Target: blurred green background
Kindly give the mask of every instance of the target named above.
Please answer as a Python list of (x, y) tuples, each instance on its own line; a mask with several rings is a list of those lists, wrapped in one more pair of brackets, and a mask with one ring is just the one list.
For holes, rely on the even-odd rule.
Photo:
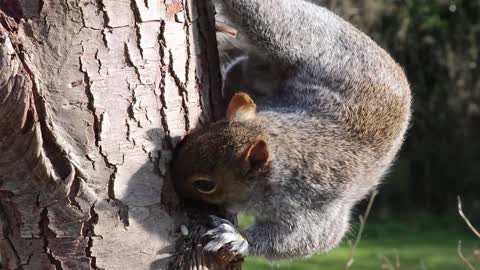
[[(397, 270), (423, 270), (427, 269), (444, 270), (468, 269), (457, 254), (457, 241), (462, 240), (462, 253), (470, 262), (480, 267), (480, 239), (475, 239), (471, 232), (466, 228), (462, 220), (456, 217), (430, 218), (424, 216), (419, 219), (413, 220), (402, 219), (386, 221), (378, 221), (371, 219), (366, 226), (362, 239), (355, 252), (354, 263), (349, 269), (356, 270), (370, 270), (374, 269)], [(354, 240), (358, 227), (354, 225), (350, 233), (340, 247), (328, 253), (315, 256), (311, 258), (282, 262), (269, 262), (262, 258), (248, 258), (243, 269), (248, 270), (278, 269), (283, 270), (344, 270), (350, 253), (349, 240)], [(247, 226), (252, 218), (241, 216), (242, 226)]]
[(389, 51), (405, 70), (409, 79), (414, 97), (413, 108), (413, 121), (406, 141), (397, 163), (381, 188), (381, 192), (377, 206), (383, 209), (381, 214), (385, 217), (408, 209), (416, 211), (420, 210), (437, 215), (447, 214), (456, 209), (456, 196), (461, 195), (467, 208), (478, 215), (480, 208), (480, 60), (479, 56), (480, 44), (480, 0), (474, 0), (381, 0), (345, 0), (341, 1), (327, 0), (323, 2), (337, 13), (367, 33), (384, 48)]
[[(381, 186), (365, 230), (364, 236), (357, 249), (354, 264), (349, 268), (354, 270), (379, 269), (429, 269), (446, 270), (469, 269), (457, 256), (457, 241), (463, 240), (463, 254), (480, 270), (480, 240), (470, 232), (456, 211), (458, 194), (462, 196), (465, 212), (476, 226), (480, 226), (480, 0), (328, 0), (320, 1), (310, 0), (326, 6), (371, 36), (374, 40), (391, 53), (405, 70), (410, 81), (414, 97), (413, 110), (413, 120), (404, 146), (395, 165)], [(248, 259), (245, 269), (319, 270), (344, 269), (349, 250), (348, 241), (355, 238), (358, 225), (355, 218), (365, 210), (365, 202), (360, 205), (353, 215), (353, 228), (340, 247), (330, 253), (292, 262), (269, 263), (262, 259)], [(242, 217), (242, 223), (249, 223), (249, 217)], [(395, 268), (397, 255), (401, 266)], [(391, 262), (390, 267), (385, 258)]]

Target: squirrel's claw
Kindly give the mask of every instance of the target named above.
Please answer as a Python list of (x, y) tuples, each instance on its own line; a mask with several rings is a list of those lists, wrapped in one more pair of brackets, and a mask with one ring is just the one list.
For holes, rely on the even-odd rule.
[(228, 220), (226, 219), (224, 219), (214, 215), (209, 215), (209, 225), (211, 225), (213, 227), (218, 227), (223, 224), (227, 224), (233, 227), (235, 227), (235, 225)]
[(203, 237), (208, 237), (208, 243), (204, 246), (204, 250), (211, 252), (217, 252), (225, 247), (230, 250), (233, 254), (242, 256), (243, 257), (247, 255), (248, 251), (248, 242), (244, 237), (234, 226), (234, 225), (227, 220), (214, 216), (210, 216), (211, 224), (215, 226), (215, 228), (206, 232)]

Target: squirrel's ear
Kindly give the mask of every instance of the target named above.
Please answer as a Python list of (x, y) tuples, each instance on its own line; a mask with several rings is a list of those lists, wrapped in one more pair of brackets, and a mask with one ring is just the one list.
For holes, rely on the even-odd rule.
[(256, 114), (256, 105), (248, 94), (241, 92), (235, 94), (230, 101), (227, 109), (226, 116), (227, 120), (238, 120), (242, 121), (247, 120), (254, 119)]
[(268, 164), (270, 160), (270, 156), (267, 143), (263, 140), (258, 140), (253, 143), (247, 147), (242, 156), (244, 160), (249, 162), (250, 168), (261, 168)]

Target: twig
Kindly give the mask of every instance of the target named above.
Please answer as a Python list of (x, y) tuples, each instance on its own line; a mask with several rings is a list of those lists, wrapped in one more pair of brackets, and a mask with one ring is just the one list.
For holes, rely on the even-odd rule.
[(427, 268), (424, 260), (422, 259), (420, 262), (422, 270), (427, 270)]
[(395, 264), (386, 256), (382, 254), (379, 255), (381, 259), (385, 260), (384, 261), (384, 264), (382, 265), (382, 269), (395, 270), (401, 270), (400, 265), (400, 260), (399, 256), (398, 251), (397, 249), (394, 249), (395, 259)]
[(396, 270), (400, 270), (400, 260), (399, 256), (398, 251), (397, 249), (394, 250), (396, 262), (395, 267)]
[(462, 217), (468, 226), (477, 237), (480, 238), (480, 232), (472, 225), (470, 221), (464, 214), (462, 210), (462, 204), (460, 196), (457, 196), (458, 202), (458, 212), (461, 217)]
[(395, 268), (392, 263), (387, 256), (386, 256), (382, 254), (382, 255), (379, 256), (384, 260), (384, 264), (382, 265), (382, 269), (395, 270)]
[(461, 259), (465, 264), (466, 265), (467, 265), (470, 270), (476, 270), (476, 268), (467, 260), (462, 253), (461, 248), (462, 243), (460, 239), (458, 242), (457, 251), (458, 254)]
[(356, 249), (361, 239), (364, 229), (367, 220), (375, 198), (377, 196), (378, 192), (377, 190), (374, 190), (371, 195), (365, 212), (363, 216), (361, 214), (359, 217), (360, 223), (360, 227), (358, 232), (354, 243), (352, 247), (351, 246), (350, 254), (345, 266), (345, 270), (348, 270), (353, 265), (354, 261), (354, 257)]
[(388, 257), (382, 254), (381, 256), (380, 254), (380, 258), (382, 258), (384, 262), (383, 266), (382, 264), (382, 269), (395, 270), (393, 267), (392, 263), (388, 258)]

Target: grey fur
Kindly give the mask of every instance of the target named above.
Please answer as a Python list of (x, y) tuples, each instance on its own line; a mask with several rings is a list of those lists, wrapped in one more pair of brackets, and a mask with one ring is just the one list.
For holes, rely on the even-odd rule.
[[(227, 94), (238, 90), (248, 91), (257, 105), (258, 112), (256, 119), (243, 123), (245, 130), (257, 130), (267, 142), (271, 158), (268, 173), (248, 179), (248, 191), (244, 200), (224, 203), (231, 211), (243, 211), (256, 216), (256, 224), (244, 232), (249, 244), (248, 254), (264, 256), (271, 259), (279, 259), (310, 255), (329, 250), (337, 245), (347, 230), (351, 208), (379, 183), (394, 159), (402, 143), (409, 123), (411, 96), (408, 82), (401, 68), (389, 55), (367, 36), (342, 19), (323, 7), (301, 0), (219, 0), (225, 16), (240, 32), (249, 44), (242, 60), (225, 70), (225, 90)], [(228, 126), (218, 131), (221, 124), (213, 124), (198, 134), (212, 133), (212, 138), (228, 132)], [(219, 241), (223, 237), (217, 236), (210, 245), (215, 246), (229, 244)], [(195, 143), (195, 133), (188, 140), (199, 148), (203, 147), (201, 143)]]

